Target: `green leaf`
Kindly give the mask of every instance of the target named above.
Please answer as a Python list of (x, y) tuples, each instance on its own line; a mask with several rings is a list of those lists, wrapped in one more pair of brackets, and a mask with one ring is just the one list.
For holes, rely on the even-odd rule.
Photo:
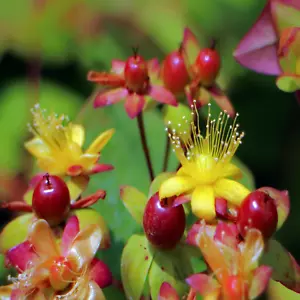
[(155, 177), (155, 178), (152, 182), (150, 186), (149, 192), (148, 196), (149, 198), (157, 192), (158, 192), (161, 184), (166, 180), (174, 175), (174, 173), (168, 172), (164, 172)]
[(141, 235), (133, 235), (129, 240), (125, 247), (124, 247), (121, 259), (121, 275), (122, 281), (127, 298), (132, 299), (140, 299), (141, 295), (142, 295), (147, 278), (153, 259), (153, 255), (147, 240), (145, 236)]
[(267, 244), (265, 252), (261, 258), (260, 263), (262, 265), (269, 265), (272, 269), (272, 279), (280, 282), (289, 288), (293, 290), (300, 291), (300, 278), (299, 267), (294, 259), (291, 255), (280, 243), (275, 240), (269, 240), (268, 244)]
[(149, 281), (150, 291), (152, 299), (157, 299), (158, 297), (160, 288), (163, 282), (167, 282), (172, 285), (180, 296), (183, 296), (186, 291), (187, 293), (188, 287), (186, 283), (185, 284), (185, 279), (193, 272), (190, 260), (190, 256), (186, 250), (185, 252), (185, 246), (179, 245), (173, 250), (169, 251), (156, 251), (151, 268), (149, 274)]
[(122, 186), (120, 189), (120, 197), (123, 202), (125, 206), (132, 216), (136, 221), (136, 222), (142, 226), (143, 222), (143, 216), (145, 207), (147, 203), (147, 197), (137, 189), (133, 187), (129, 186)]
[(293, 291), (287, 288), (283, 285), (280, 283), (273, 280), (270, 280), (267, 292), (268, 298), (268, 299), (281, 300), (286, 300), (284, 299), (293, 300), (299, 300), (300, 298), (300, 294)]
[(295, 92), (295, 91), (300, 89), (300, 75), (296, 75), (283, 75), (277, 78), (276, 83), (277, 87), (281, 90), (285, 92)]

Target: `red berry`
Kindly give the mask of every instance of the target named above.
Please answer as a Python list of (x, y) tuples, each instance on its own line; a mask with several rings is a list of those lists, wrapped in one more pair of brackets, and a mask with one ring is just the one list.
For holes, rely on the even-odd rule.
[(62, 222), (66, 217), (70, 209), (70, 194), (68, 188), (66, 184), (61, 178), (57, 176), (53, 176), (46, 174), (43, 178), (37, 185), (34, 190), (32, 201), (32, 206), (35, 213), (38, 217), (44, 219), (51, 225), (56, 225)]
[(204, 85), (211, 85), (215, 80), (219, 72), (221, 63), (220, 57), (217, 51), (213, 49), (208, 48), (204, 48), (206, 49), (201, 50), (198, 55), (195, 62), (194, 68), (195, 76), (200, 79), (201, 83)]
[(165, 201), (160, 201), (158, 193), (155, 193), (149, 200), (146, 206), (143, 219), (143, 224), (145, 233), (149, 241), (155, 246), (162, 249), (170, 249), (176, 246), (176, 245), (180, 240), (184, 232), (185, 228), (185, 213), (182, 205), (177, 206), (173, 207), (165, 203)]
[(255, 228), (261, 231), (263, 235), (266, 239), (271, 237), (276, 230), (278, 219), (278, 215), (276, 206), (274, 201), (268, 194), (261, 191), (256, 190), (248, 195), (244, 200), (239, 210), (237, 221), (237, 225), (239, 230), (244, 238), (249, 228)]
[(125, 80), (127, 88), (131, 91), (133, 92), (140, 93), (145, 93), (148, 87), (149, 78), (148, 77), (148, 72), (147, 63), (142, 57), (138, 55), (135, 55), (128, 58), (125, 64), (124, 73)]
[(248, 299), (248, 287), (246, 283), (242, 280), (242, 278), (237, 275), (232, 275), (230, 276), (229, 276), (224, 280), (223, 287), (224, 294), (226, 295), (225, 299), (237, 300), (244, 299)]
[(189, 77), (187, 69), (185, 65), (181, 50), (176, 50), (178, 51), (174, 51), (167, 55), (163, 63), (161, 76), (165, 86), (168, 89), (174, 94), (183, 93), (185, 87), (189, 81)]

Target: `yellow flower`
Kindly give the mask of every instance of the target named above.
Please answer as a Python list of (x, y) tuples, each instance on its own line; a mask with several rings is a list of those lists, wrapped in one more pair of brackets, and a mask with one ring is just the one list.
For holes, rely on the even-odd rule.
[(97, 164), (100, 157), (100, 152), (110, 139), (114, 133), (114, 129), (108, 130), (98, 136), (91, 144), (85, 152), (82, 148), (85, 137), (85, 129), (80, 125), (70, 123), (68, 117), (64, 115), (59, 116), (53, 113), (47, 116), (45, 114), (45, 110), (42, 110), (38, 104), (32, 109), (33, 121), (32, 127), (30, 124), (30, 131), (34, 134), (34, 138), (25, 143), (25, 147), (32, 155), (36, 157), (39, 167), (44, 171), (61, 176), (67, 175), (72, 176), (87, 175), (110, 170), (114, 167), (110, 165), (102, 164)]
[(206, 134), (202, 135), (199, 124), (199, 117), (197, 112), (192, 104), (192, 115), (196, 114), (196, 125), (192, 121), (192, 137), (185, 132), (173, 130), (169, 135), (173, 146), (173, 150), (176, 154), (182, 166), (174, 176), (164, 181), (160, 187), (159, 194), (161, 199), (182, 194), (191, 195), (191, 205), (193, 213), (198, 217), (208, 220), (212, 220), (216, 217), (215, 206), (215, 197), (221, 197), (235, 205), (239, 205), (242, 201), (250, 192), (247, 188), (229, 177), (235, 178), (241, 175), (241, 170), (230, 162), (242, 140), (244, 133), (238, 133), (239, 124), (236, 124), (237, 115), (234, 120), (232, 125), (229, 125), (229, 115), (225, 112), (221, 112), (217, 120), (211, 119), (210, 108), (208, 118), (206, 125)]

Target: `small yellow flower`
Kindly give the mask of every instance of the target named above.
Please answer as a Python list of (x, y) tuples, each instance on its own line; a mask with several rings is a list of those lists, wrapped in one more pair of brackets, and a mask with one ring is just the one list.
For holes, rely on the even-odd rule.
[(169, 135), (175, 152), (182, 166), (175, 175), (162, 183), (159, 192), (161, 199), (182, 194), (191, 195), (191, 205), (193, 213), (198, 217), (208, 220), (212, 220), (216, 217), (215, 206), (215, 197), (221, 197), (235, 205), (239, 205), (242, 201), (250, 192), (247, 188), (229, 177), (235, 178), (241, 175), (241, 170), (230, 162), (242, 140), (244, 133), (238, 133), (239, 124), (236, 124), (237, 115), (235, 118), (232, 125), (229, 125), (229, 115), (225, 112), (221, 112), (217, 120), (211, 119), (210, 108), (206, 128), (206, 134), (202, 135), (200, 131), (199, 118), (197, 111), (192, 104), (192, 115), (196, 114), (197, 120), (196, 119), (197, 127), (192, 121), (192, 137), (185, 132), (173, 130)]
[(72, 176), (87, 175), (110, 170), (114, 167), (110, 165), (102, 164), (97, 164), (100, 157), (100, 152), (110, 139), (114, 133), (114, 129), (108, 130), (98, 136), (91, 144), (85, 152), (82, 148), (84, 143), (85, 133), (83, 126), (70, 123), (68, 117), (64, 115), (59, 115), (52, 113), (46, 117), (44, 109), (43, 111), (37, 103), (32, 110), (33, 119), (33, 123), (29, 130), (34, 134), (34, 138), (25, 143), (25, 147), (32, 155), (36, 157), (39, 167), (44, 171), (61, 176), (67, 175)]

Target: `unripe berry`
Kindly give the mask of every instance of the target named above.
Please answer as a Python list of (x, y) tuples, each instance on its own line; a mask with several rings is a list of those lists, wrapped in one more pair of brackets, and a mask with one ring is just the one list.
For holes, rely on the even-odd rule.
[(126, 64), (125, 62), (124, 74), (126, 85), (126, 86), (130, 91), (138, 93), (142, 93), (146, 92), (149, 82), (147, 63), (141, 56), (137, 55), (133, 55), (127, 59)]
[(238, 213), (237, 224), (239, 230), (242, 236), (245, 237), (248, 230), (252, 228), (258, 229), (266, 239), (270, 238), (276, 230), (277, 225), (278, 221), (278, 215), (276, 206), (274, 201), (267, 193), (260, 191), (256, 190), (247, 196), (242, 203)]
[(164, 201), (160, 201), (158, 193), (155, 193), (149, 200), (145, 208), (143, 220), (143, 225), (146, 236), (152, 245), (162, 249), (169, 249), (174, 248), (181, 238), (184, 232), (186, 222), (185, 217), (185, 213), (182, 205), (177, 206), (173, 207)]
[(70, 209), (70, 194), (68, 188), (66, 184), (61, 178), (57, 176), (53, 176), (46, 174), (40, 182), (36, 186), (34, 190), (32, 201), (32, 206), (35, 213), (39, 218), (44, 219), (52, 226), (57, 225), (63, 221), (67, 216)]
[(189, 81), (189, 75), (183, 58), (181, 49), (174, 51), (167, 55), (164, 61), (162, 66), (161, 77), (164, 83), (165, 87), (169, 90), (174, 94), (183, 93), (185, 87)]
[(204, 86), (207, 86), (212, 85), (218, 75), (220, 69), (221, 63), (220, 57), (218, 52), (216, 50), (208, 48), (205, 48), (200, 51), (197, 57), (193, 68), (196, 76)]

